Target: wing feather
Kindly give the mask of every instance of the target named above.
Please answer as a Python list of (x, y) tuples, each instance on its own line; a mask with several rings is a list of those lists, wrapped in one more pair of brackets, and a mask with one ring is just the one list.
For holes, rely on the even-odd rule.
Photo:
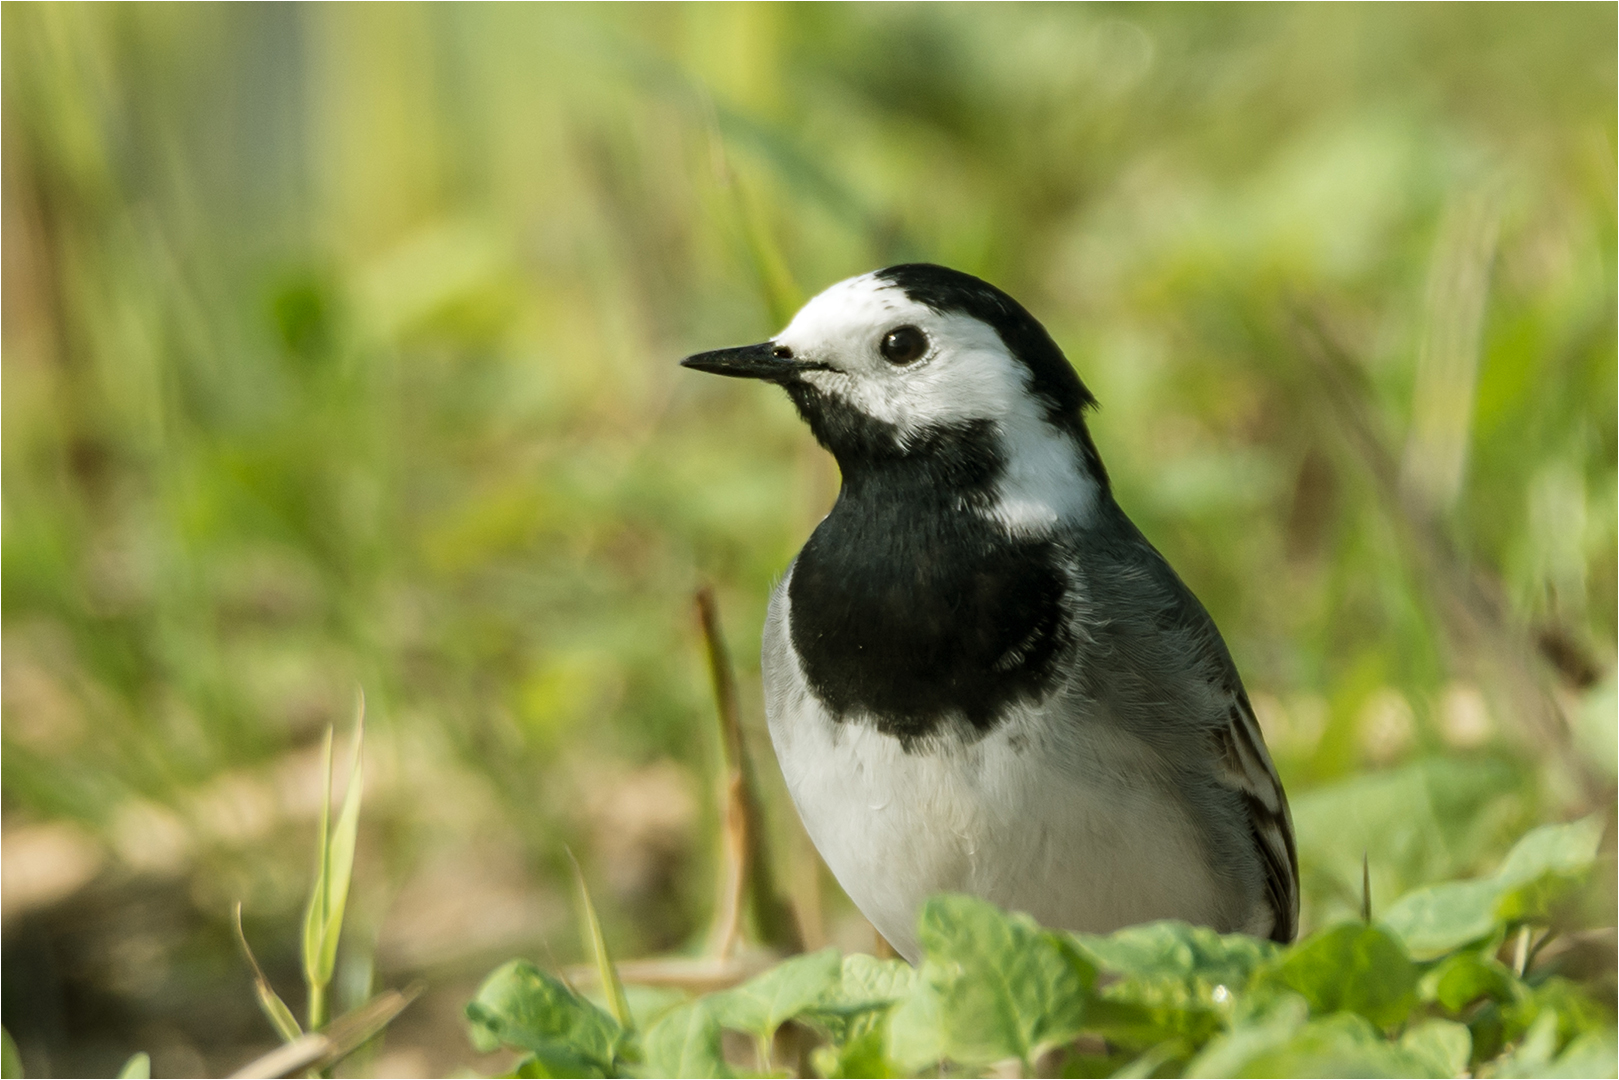
[(1289, 807), (1248, 698), (1238, 687), (1225, 724), (1214, 730), (1219, 779), (1241, 796), (1248, 813), (1253, 838), (1265, 872), (1265, 891), (1273, 916), (1270, 938), (1283, 943), (1291, 942), (1297, 933), (1299, 905), (1297, 856)]

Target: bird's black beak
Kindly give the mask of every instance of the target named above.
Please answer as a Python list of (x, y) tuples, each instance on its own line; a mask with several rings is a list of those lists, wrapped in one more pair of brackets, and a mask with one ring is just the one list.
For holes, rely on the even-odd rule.
[(682, 366), (705, 372), (732, 377), (760, 379), (781, 384), (800, 371), (825, 369), (825, 364), (799, 362), (794, 359), (791, 350), (769, 341), (761, 343), (695, 354), (680, 361)]

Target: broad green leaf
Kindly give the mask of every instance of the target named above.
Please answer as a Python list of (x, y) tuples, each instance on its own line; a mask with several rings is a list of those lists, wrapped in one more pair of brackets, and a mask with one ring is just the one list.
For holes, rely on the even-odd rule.
[(1533, 1078), (1546, 1075), (1558, 1049), (1558, 1020), (1555, 1013), (1548, 1011), (1537, 1018), (1518, 1045), (1493, 1064), (1492, 1071), (1496, 1076)]
[(1454, 1076), (1429, 1069), (1428, 1063), (1396, 1044), (1388, 1042), (1374, 1026), (1363, 1017), (1352, 1013), (1339, 1013), (1305, 1024), (1279, 1044), (1270, 1046), (1241, 1062), (1226, 1075), (1237, 1077), (1309, 1077), (1314, 1076), (1389, 1077)]
[(1463, 951), (1451, 955), (1423, 975), (1419, 985), (1419, 996), (1424, 1000), (1435, 1001), (1451, 1012), (1459, 1012), (1482, 996), (1504, 1002), (1513, 1000), (1520, 984), (1505, 965), (1486, 953)]
[(1360, 909), (1363, 855), (1369, 855), (1375, 918), (1383, 918), (1379, 904), (1424, 885), (1451, 878), (1476, 863), (1501, 840), (1502, 815), (1496, 805), (1505, 808), (1516, 785), (1512, 769), (1498, 761), (1428, 758), (1398, 768), (1364, 774), (1300, 794), (1291, 802), (1302, 875), (1313, 884), (1316, 903), (1329, 902), (1336, 894), (1338, 907), (1324, 918), (1357, 916)]
[(1241, 988), (1255, 969), (1275, 956), (1280, 949), (1273, 943), (1242, 934), (1221, 935), (1214, 930), (1177, 921), (1162, 921), (1125, 928), (1106, 936), (1083, 934), (1073, 935), (1080, 950), (1103, 972), (1134, 978), (1194, 980), (1213, 986), (1222, 984), (1233, 990)]
[(1553, 976), (1545, 980), (1501, 1009), (1506, 1035), (1510, 1039), (1540, 1023), (1549, 1015), (1556, 1020), (1555, 1032), (1557, 1045), (1561, 1046), (1584, 1033), (1612, 1023), (1612, 1014), (1599, 1006), (1575, 983), (1561, 976)]
[(837, 1046), (818, 1047), (812, 1056), (812, 1062), (818, 1074), (831, 1080), (847, 1077), (876, 1078), (898, 1077), (906, 1075), (886, 1054), (887, 1035), (885, 1024), (875, 1023), (864, 1026), (862, 1030)]
[(903, 960), (892, 959), (884, 960), (860, 952), (843, 957), (839, 981), (822, 1000), (817, 1009), (829, 1011), (856, 1012), (891, 1005), (909, 995), (915, 986), (916, 970)]
[(1407, 893), (1384, 913), (1381, 921), (1399, 935), (1413, 955), (1423, 959), (1440, 956), (1462, 945), (1488, 937), (1499, 925), (1543, 915), (1553, 899), (1590, 869), (1601, 834), (1601, 821), (1593, 817), (1567, 824), (1543, 826), (1528, 833), (1516, 843), (1497, 872), (1490, 877), (1472, 881), (1443, 883)]
[(1013, 1058), (1029, 1063), (1041, 1049), (1068, 1040), (1080, 1032), (1088, 996), (1095, 981), (1095, 970), (1067, 937), (1043, 930), (1025, 915), (1008, 915), (984, 901), (960, 895), (944, 895), (928, 900), (919, 919), (919, 936), (926, 954), (912, 995), (896, 1007), (889, 1020), (890, 1057), (905, 1066), (919, 1066), (945, 1057), (962, 1065), (981, 1065)]
[(481, 1048), (501, 1044), (534, 1052), (548, 1069), (555, 1063), (576, 1059), (603, 1073), (612, 1073), (625, 1033), (611, 1016), (526, 960), (515, 960), (501, 966), (487, 978), (465, 1011), (473, 1026), (474, 1041)]
[[(887, 1010), (912, 992), (917, 972), (902, 960), (881, 960), (866, 954), (856, 953), (843, 958), (839, 981), (802, 1017), (821, 1029), (834, 1045), (861, 1043), (869, 1043)], [(855, 1068), (876, 1067), (845, 1064), (833, 1067), (848, 1071)]]
[(1619, 1059), (1619, 1042), (1614, 1029), (1610, 1027), (1602, 1030), (1594, 1030), (1578, 1037), (1551, 1064), (1538, 1074), (1543, 1077), (1598, 1078), (1612, 1078), (1619, 1074), (1616, 1063)]
[(1403, 1033), (1399, 1041), (1400, 1047), (1427, 1067), (1431, 1076), (1456, 1077), (1466, 1072), (1472, 1049), (1471, 1034), (1465, 1024), (1434, 1018), (1414, 1025)]
[(1585, 872), (1593, 862), (1602, 832), (1602, 824), (1599, 816), (1594, 815), (1575, 822), (1541, 826), (1524, 835), (1509, 852), (1495, 876), (1504, 886), (1511, 888), (1526, 884), (1549, 874), (1575, 875)]
[(768, 1040), (785, 1021), (814, 1006), (826, 995), (837, 987), (841, 973), (839, 954), (834, 947), (815, 953), (791, 958), (764, 972), (743, 985), (708, 998), (708, 1006), (717, 1022), (724, 1026)]
[(655, 1077), (727, 1077), (732, 1075), (721, 1054), (721, 1026), (704, 1001), (700, 1000), (670, 1011), (646, 1033), (642, 1045), (647, 1075)]
[(603, 1078), (612, 1075), (602, 1069), (600, 1065), (573, 1054), (560, 1047), (551, 1047), (544, 1051), (534, 1051), (521, 1060), (506, 1076), (518, 1080), (542, 1080), (550, 1078)]
[(1439, 956), (1461, 946), (1488, 937), (1497, 926), (1496, 909), (1502, 891), (1493, 879), (1474, 881), (1450, 882), (1419, 889), (1404, 896), (1381, 915), (1380, 921), (1400, 938), (1413, 956), (1423, 959)]
[(122, 1067), (117, 1075), (119, 1080), (150, 1080), (151, 1072), (151, 1063), (150, 1056), (145, 1052), (137, 1052), (130, 1057)]
[(1118, 1045), (1136, 1048), (1157, 1047), (1177, 1039), (1190, 1039), (1194, 1045), (1203, 1042), (1224, 1024), (1224, 1019), (1253, 971), (1273, 959), (1279, 950), (1275, 944), (1239, 934), (1221, 935), (1209, 929), (1172, 920), (1127, 928), (1108, 936), (1074, 935), (1077, 946), (1102, 972), (1119, 977), (1103, 985), (1087, 1016), (1087, 1026)]
[(1188, 1065), (1184, 1075), (1191, 1077), (1235, 1077), (1246, 1063), (1284, 1045), (1307, 1023), (1310, 1008), (1304, 999), (1292, 993), (1283, 993), (1247, 1015), (1226, 1033), (1214, 1039)]
[(1118, 1080), (1144, 1080), (1157, 1075), (1167, 1064), (1190, 1057), (1193, 1047), (1183, 1038), (1173, 1037), (1161, 1042), (1110, 1074)]
[(1502, 921), (1530, 919), (1544, 915), (1555, 897), (1586, 874), (1594, 860), (1602, 832), (1601, 819), (1593, 816), (1567, 824), (1542, 826), (1529, 832), (1511, 849), (1494, 878), (1503, 891), (1496, 913)]
[(1286, 952), (1261, 977), (1300, 993), (1309, 1004), (1314, 1016), (1349, 1010), (1384, 1028), (1404, 1020), (1415, 1003), (1418, 972), (1398, 940), (1379, 926), (1356, 923), (1345, 923), (1317, 934)]
[[(625, 998), (633, 1023), (629, 1031), (644, 1031), (670, 1010), (690, 1000), (690, 994), (674, 987), (627, 984), (625, 988)], [(585, 994), (588, 999), (611, 1015), (611, 1008), (607, 998), (597, 986)]]

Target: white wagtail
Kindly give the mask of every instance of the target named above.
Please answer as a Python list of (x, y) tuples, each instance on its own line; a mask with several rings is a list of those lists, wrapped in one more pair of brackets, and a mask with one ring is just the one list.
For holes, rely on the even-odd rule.
[(769, 728), (787, 784), (811, 838), (850, 898), (905, 958), (919, 960), (915, 921), (923, 900), (937, 891), (969, 892), (1057, 927), (1097, 933), (1164, 917), (1290, 942), (1298, 924), (1297, 862), (1287, 802), (1229, 651), (1205, 609), (1116, 503), (1082, 412), (1095, 402), (1047, 331), (1015, 299), (976, 277), (936, 265), (907, 263), (846, 280), (815, 296), (772, 341), (689, 356), (687, 368), (779, 383), (842, 472), (840, 496), (773, 591), (764, 630), (762, 664)]

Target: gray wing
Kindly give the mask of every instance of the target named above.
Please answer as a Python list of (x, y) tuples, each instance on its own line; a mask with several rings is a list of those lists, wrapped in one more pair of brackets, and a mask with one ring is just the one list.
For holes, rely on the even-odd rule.
[(1099, 674), (1086, 693), (1107, 705), (1107, 712), (1149, 743), (1156, 744), (1166, 759), (1179, 760), (1196, 787), (1207, 788), (1208, 811), (1226, 821), (1222, 831), (1232, 857), (1245, 864), (1253, 857), (1263, 880), (1263, 898), (1271, 914), (1268, 937), (1289, 943), (1297, 933), (1299, 905), (1297, 857), (1288, 802), (1234, 663), (1207, 610), (1115, 504), (1118, 528), (1095, 530), (1077, 541), (1076, 576), (1080, 583), (1075, 625), (1084, 628), (1079, 650), (1094, 662), (1082, 665)]
[(1266, 894), (1274, 919), (1269, 937), (1284, 944), (1292, 941), (1297, 932), (1299, 908), (1297, 855), (1288, 803), (1246, 694), (1238, 682), (1228, 721), (1213, 731), (1219, 781), (1239, 794), (1248, 812), (1254, 839), (1265, 870)]

